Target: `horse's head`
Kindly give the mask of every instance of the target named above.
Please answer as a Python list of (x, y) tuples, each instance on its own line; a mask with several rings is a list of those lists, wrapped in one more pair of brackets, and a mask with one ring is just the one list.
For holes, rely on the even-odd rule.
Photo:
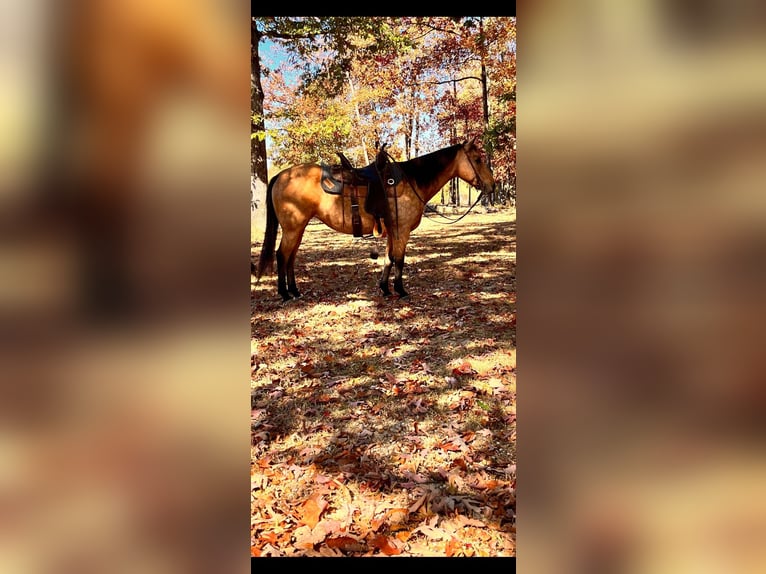
[(495, 188), (495, 182), (492, 173), (480, 148), (475, 143), (475, 139), (464, 143), (457, 157), (457, 175), (478, 189), (486, 193), (490, 193)]

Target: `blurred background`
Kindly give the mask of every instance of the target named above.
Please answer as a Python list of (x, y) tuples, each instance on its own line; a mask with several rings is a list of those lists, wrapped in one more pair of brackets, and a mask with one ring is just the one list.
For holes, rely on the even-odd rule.
[(518, 237), (519, 243), (518, 302), (519, 393), (518, 564), (522, 572), (766, 572), (766, 498), (761, 494), (766, 475), (764, 451), (766, 291), (766, 5), (748, 1), (585, 0), (578, 2), (550, 1), (518, 3)]
[[(248, 527), (249, 205), (248, 7), (234, 0), (33, 0), (24, 3), (0, 2), (0, 274), (0, 362), (0, 572), (182, 572), (243, 571), (247, 566)], [(518, 3), (518, 81), (519, 393), (518, 567), (533, 572), (762, 572), (766, 566), (763, 434), (766, 255), (766, 203), (761, 192), (766, 173), (766, 11), (757, 1), (545, 0)]]
[(237, 0), (32, 0), (24, 3), (0, 1), (0, 308), (3, 345), (0, 354), (0, 566), (1, 572), (236, 572), (248, 568), (249, 524), (249, 131), (249, 5)]

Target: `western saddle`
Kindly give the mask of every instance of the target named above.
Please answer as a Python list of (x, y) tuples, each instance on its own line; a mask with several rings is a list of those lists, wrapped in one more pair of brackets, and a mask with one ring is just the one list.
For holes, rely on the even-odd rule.
[(367, 188), (364, 204), (364, 210), (373, 216), (375, 223), (375, 229), (378, 235), (383, 235), (382, 221), (386, 223), (387, 228), (391, 226), (393, 220), (388, 200), (388, 192), (400, 182), (402, 178), (401, 169), (396, 162), (390, 161), (383, 144), (378, 151), (375, 161), (362, 168), (355, 168), (342, 152), (336, 152), (340, 159), (340, 165), (331, 166), (324, 163), (320, 163), (322, 169), (321, 184), (324, 191), (331, 194), (343, 195), (347, 185), (350, 190), (352, 226), (354, 237), (362, 237), (361, 217), (359, 209), (359, 188)]

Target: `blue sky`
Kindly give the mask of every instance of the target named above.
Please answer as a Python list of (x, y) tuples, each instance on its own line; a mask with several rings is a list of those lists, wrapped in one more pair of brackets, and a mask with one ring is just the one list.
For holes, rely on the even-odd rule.
[[(270, 69), (275, 69), (283, 64), (287, 63), (286, 51), (278, 44), (266, 38), (261, 41), (259, 48), (259, 52), (262, 64)], [(285, 79), (291, 86), (298, 82), (298, 73), (289, 69), (285, 70)]]

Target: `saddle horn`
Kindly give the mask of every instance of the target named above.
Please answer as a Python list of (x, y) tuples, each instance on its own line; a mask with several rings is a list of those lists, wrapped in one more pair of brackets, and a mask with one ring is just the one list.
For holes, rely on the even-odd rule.
[(378, 169), (382, 169), (388, 161), (388, 155), (385, 149), (387, 144), (383, 142), (379, 147), (378, 151), (376, 155), (376, 165)]

